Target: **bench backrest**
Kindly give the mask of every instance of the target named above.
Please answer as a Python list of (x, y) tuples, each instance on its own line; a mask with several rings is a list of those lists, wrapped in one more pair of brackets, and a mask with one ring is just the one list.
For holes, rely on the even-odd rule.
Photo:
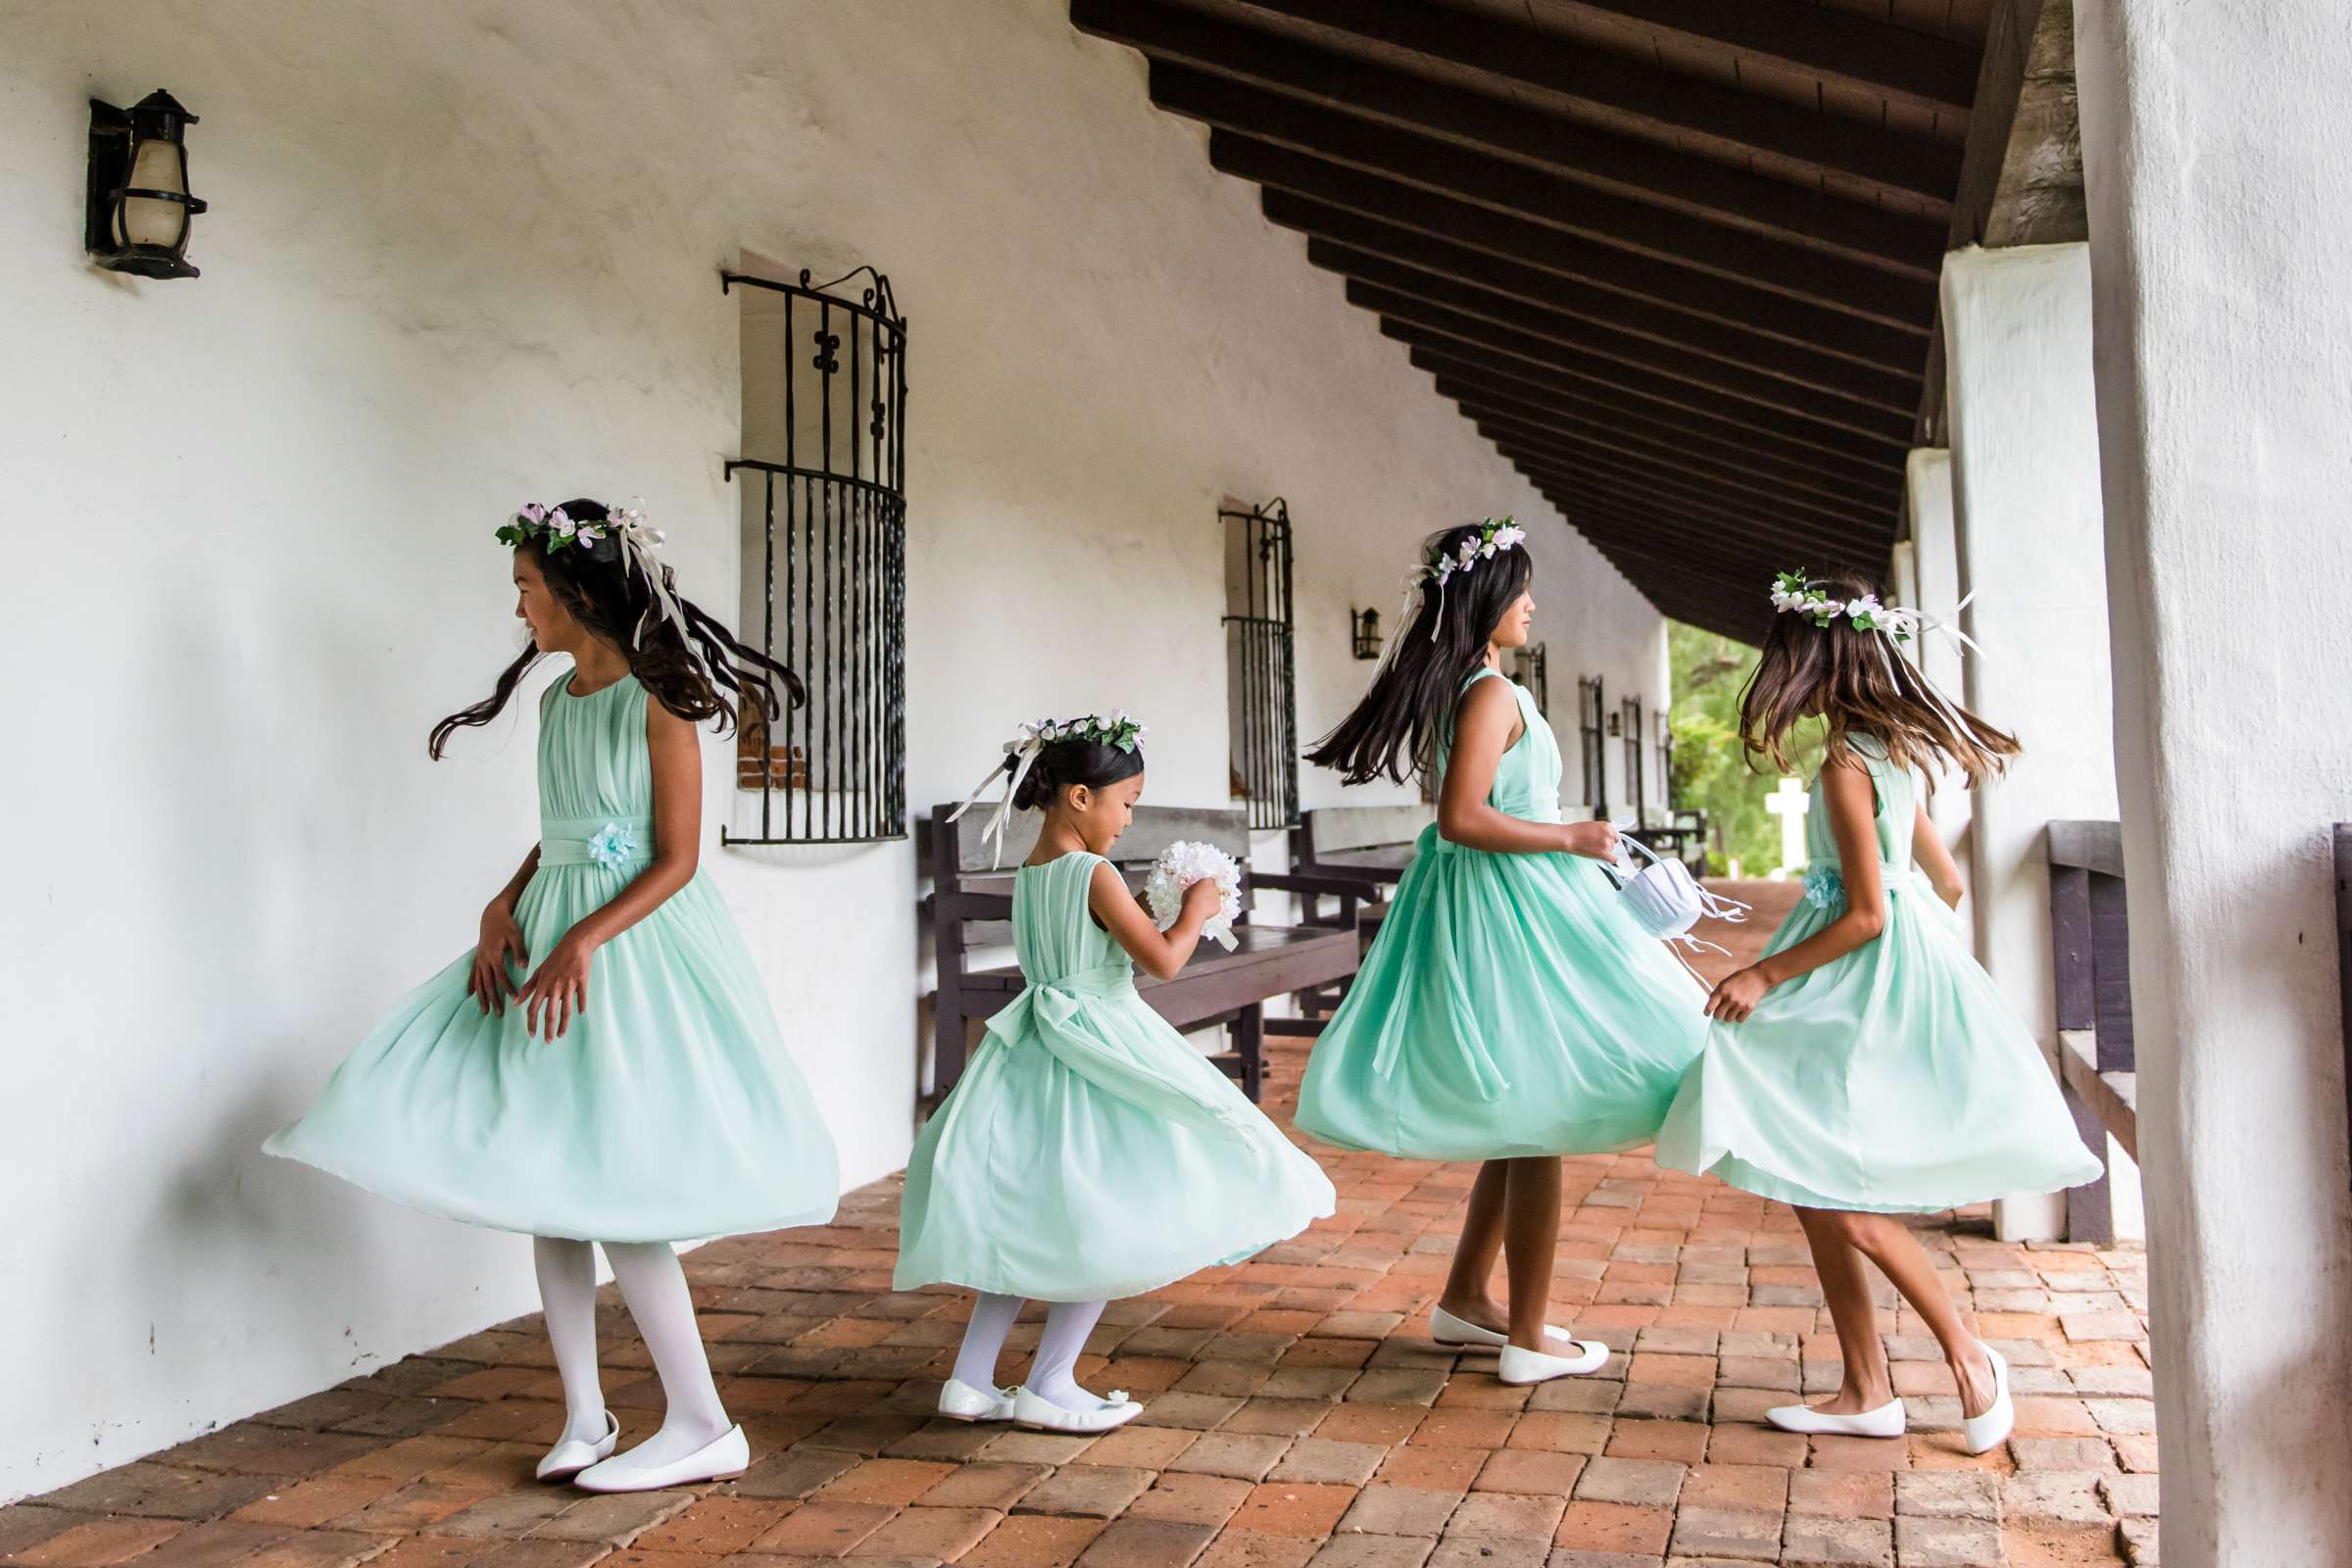
[(1298, 860), (1311, 863), (1317, 856), (1356, 851), (1411, 846), (1435, 819), (1435, 807), (1425, 804), (1382, 806), (1347, 806), (1311, 809), (1302, 813)]
[[(1113, 847), (1110, 858), (1124, 868), (1149, 867), (1170, 844), (1187, 840), (1208, 842), (1248, 866), (1250, 849), (1247, 811), (1240, 808), (1167, 807), (1145, 805), (1137, 807), (1130, 826)], [(1036, 811), (1015, 811), (1007, 821), (1001, 862), (984, 834), (989, 807), (976, 807), (957, 821), (947, 820), (956, 807), (943, 804), (933, 811), (933, 865), (935, 878), (943, 888), (970, 877), (1011, 873), (1034, 850), (1043, 819)]]

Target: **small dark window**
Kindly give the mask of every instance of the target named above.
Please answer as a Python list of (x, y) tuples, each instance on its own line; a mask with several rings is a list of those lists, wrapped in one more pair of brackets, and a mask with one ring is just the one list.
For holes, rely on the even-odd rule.
[(1286, 503), (1279, 498), (1260, 506), (1219, 512), (1225, 530), (1230, 737), (1235, 798), (1246, 801), (1252, 829), (1283, 829), (1298, 824), (1298, 783), (1292, 594), (1292, 530)]
[(1607, 818), (1604, 738), (1604, 703), (1602, 679), (1598, 676), (1579, 677), (1579, 732), (1584, 800), (1596, 819)]
[(1643, 730), (1643, 704), (1638, 696), (1630, 696), (1622, 700), (1621, 709), (1625, 765), (1624, 779), (1628, 797), (1628, 807), (1635, 814), (1638, 825), (1645, 821), (1645, 761), (1648, 742)]
[(1548, 718), (1547, 651), (1544, 643), (1534, 643), (1517, 650), (1515, 656), (1515, 679), (1529, 691), (1542, 714)]
[[(798, 285), (734, 273), (723, 274), (728, 289), (740, 285), (744, 406), (743, 456), (725, 465), (728, 475), (743, 479), (743, 635), (802, 676), (808, 700), (769, 724), (752, 711), (738, 734), (738, 788), (760, 795), (756, 832), (722, 835), (722, 842), (760, 844), (876, 842), (906, 837), (904, 629), (906, 326), (883, 274), (860, 269), (822, 286), (801, 270)], [(854, 297), (833, 292), (861, 272), (872, 281)]]

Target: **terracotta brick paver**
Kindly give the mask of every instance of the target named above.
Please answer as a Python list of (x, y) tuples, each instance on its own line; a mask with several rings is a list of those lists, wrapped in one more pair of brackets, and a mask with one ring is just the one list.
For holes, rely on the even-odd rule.
[[(37, 1568), (808, 1568), (825, 1558), (867, 1568), (1681, 1568), (1685, 1564), (2110, 1566), (2153, 1560), (2156, 1456), (2139, 1251), (1998, 1245), (1982, 1210), (1938, 1217), (1919, 1229), (1954, 1293), (2013, 1362), (2021, 1411), (2017, 1437), (1981, 1459), (1960, 1452), (1949, 1376), (1913, 1314), (1888, 1308), (1889, 1350), (1916, 1423), (1905, 1443), (1800, 1439), (1760, 1425), (1764, 1407), (1836, 1386), (1837, 1347), (1789, 1213), (1714, 1184), (1659, 1171), (1642, 1153), (1568, 1160), (1556, 1319), (1617, 1351), (1598, 1377), (1514, 1390), (1495, 1381), (1492, 1357), (1439, 1351), (1425, 1337), (1473, 1169), (1316, 1151), (1341, 1191), (1339, 1212), (1291, 1243), (1107, 1310), (1080, 1372), (1147, 1402), (1143, 1421), (1095, 1441), (936, 1420), (931, 1409), (967, 1311), (959, 1292), (893, 1293), (897, 1181), (854, 1193), (831, 1227), (713, 1243), (686, 1256), (723, 1391), (752, 1441), (753, 1468), (737, 1482), (647, 1496), (596, 1498), (529, 1480), (562, 1410), (536, 1320), (510, 1323), (0, 1512), (0, 1563)], [(660, 1390), (615, 1299), (602, 1313), (610, 1397), (632, 1442), (657, 1420)], [(1765, 906), (1751, 925), (1713, 932), (1737, 953), (1753, 952), (1793, 890), (1748, 884)], [(1266, 1105), (1287, 1120), (1304, 1050), (1273, 1046)], [(1016, 1353), (1036, 1344), (1034, 1320), (1015, 1329)]]

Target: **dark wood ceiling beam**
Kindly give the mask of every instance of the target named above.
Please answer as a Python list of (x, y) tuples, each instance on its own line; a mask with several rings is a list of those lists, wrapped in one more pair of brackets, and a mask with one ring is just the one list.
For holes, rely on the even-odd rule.
[(1637, 402), (1565, 376), (1548, 376), (1539, 368), (1483, 356), (1472, 346), (1435, 341), (1410, 351), (1411, 364), (1442, 379), (1441, 390), (1452, 397), (1466, 387), (1471, 395), (1503, 399), (1550, 411), (1562, 419), (1635, 433), (1678, 450), (1694, 445), (1742, 466), (1807, 485), (1814, 492), (1860, 505), (1875, 513), (1898, 510), (1906, 493), (1901, 475), (1891, 470), (1842, 464), (1825, 455), (1780, 443), (1747, 430), (1659, 404)]
[(1589, 107), (1627, 117), (1662, 141), (1696, 135), (1723, 145), (1811, 164), (1849, 180), (1947, 205), (1958, 178), (1958, 148), (1883, 131), (1581, 44), (1523, 23), (1409, 0), (1248, 0), (1250, 8), (1316, 25), (1387, 55), (1409, 55), (1491, 79), (1498, 96)]
[[(1697, 538), (1700, 558), (1710, 549), (1729, 553), (1727, 558), (1770, 565), (1759, 577), (1754, 592), (1768, 594), (1771, 576), (1781, 570), (1862, 565), (1881, 570), (1892, 539), (1852, 543), (1842, 549), (1790, 544), (1769, 530), (1744, 523), (1682, 516), (1642, 496), (1556, 474), (1546, 481), (1573, 506), (1589, 508), (1628, 524), (1655, 531), (1660, 537)], [(1703, 524), (1703, 532), (1693, 536), (1690, 530)], [(1572, 523), (1577, 513), (1568, 512)]]
[(1163, 62), (1151, 67), (1151, 97), (1160, 107), (1254, 141), (1310, 156), (1604, 244), (1651, 262), (1737, 281), (1821, 307), (1896, 327), (1924, 327), (1936, 311), (1936, 273), (1920, 268), (1893, 271), (1601, 191), (1511, 162)]
[[(1725, 611), (1751, 597), (1761, 598), (1768, 592), (1772, 574), (1768, 569), (1753, 581), (1733, 571), (1707, 567), (1692, 549), (1644, 531), (1639, 525), (1618, 522), (1600, 509), (1579, 504), (1571, 498), (1547, 496), (1579, 533), (1615, 567), (1641, 584), (1655, 603), (1670, 599), (1692, 606), (1710, 603)], [(1754, 588), (1757, 579), (1768, 585), (1764, 591)]]
[(1747, 340), (1751, 358), (1766, 361), (1762, 366), (1697, 350), (1681, 341), (1622, 330), (1605, 310), (1564, 311), (1498, 293), (1327, 240), (1309, 239), (1308, 258), (1315, 265), (1368, 284), (1407, 294), (1594, 354), (1720, 389), (1744, 386), (1785, 407), (1835, 399), (1829, 409), (1842, 405), (1909, 419), (1917, 411), (1918, 384), (1872, 374), (1842, 362), (1794, 363), (1789, 351), (1760, 338)]
[(1590, 288), (1563, 276), (1406, 228), (1277, 192), (1265, 194), (1269, 219), (1304, 233), (1313, 242), (1361, 256), (1375, 258), (1489, 293), (1782, 376), (1799, 384), (1841, 393), (1869, 403), (1916, 407), (1922, 375), (1862, 362), (1619, 293)]
[(1900, 419), (1863, 431), (1858, 420), (1832, 424), (1803, 412), (1742, 399), (1736, 395), (1643, 374), (1612, 362), (1601, 361), (1406, 296), (1350, 283), (1347, 292), (1350, 301), (1429, 336), (1479, 347), (1500, 357), (1549, 368), (1599, 385), (1701, 413), (1811, 449), (1869, 460), (1875, 458), (1899, 471), (1909, 445), (1910, 421)]
[(1264, 208), (1270, 220), (1297, 228), (1298, 203), (1366, 217), (1604, 290), (1711, 319), (1716, 322), (1902, 374), (1919, 374), (1927, 350), (1927, 325), (1887, 326), (1708, 273), (1650, 266), (1616, 248), (1323, 160), (1223, 132), (1211, 131), (1209, 153), (1214, 168), (1267, 187)]
[(1682, 518), (1681, 531), (1690, 538), (1718, 541), (1734, 530), (1743, 530), (1739, 536), (1769, 543), (1788, 553), (1843, 551), (1849, 548), (1846, 535), (1778, 518), (1739, 514), (1723, 500), (1700, 500), (1658, 483), (1652, 475), (1633, 475), (1580, 463), (1572, 456), (1512, 441), (1506, 432), (1484, 432), (1505, 458), (1527, 472), (1596, 498), (1616, 497), (1646, 506), (1658, 514)]
[(1457, 401), (1462, 413), (1483, 430), (1507, 432), (1519, 444), (1550, 450), (1617, 471), (1654, 474), (1671, 487), (1695, 489), (1700, 493), (1733, 492), (1788, 516), (1809, 519), (1825, 529), (1859, 528), (1878, 530), (1887, 526), (1886, 516), (1857, 508), (1823, 505), (1758, 474), (1713, 463), (1698, 456), (1629, 445), (1603, 433), (1562, 428), (1558, 423), (1471, 401)]
[(1694, 469), (1767, 484), (1776, 493), (1812, 502), (1815, 508), (1850, 520), (1879, 519), (1894, 512), (1891, 504), (1871, 502), (1830, 487), (1804, 471), (1780, 465), (1775, 459), (1617, 417), (1602, 404), (1596, 413), (1560, 404), (1533, 401), (1440, 373), (1436, 390), (1461, 407), (1467, 416), (1499, 415), (1535, 429), (1688, 465)]
[(1737, 540), (1786, 551), (1850, 559), (1858, 549), (1867, 556), (1876, 546), (1855, 546), (1855, 538), (1888, 537), (1877, 530), (1852, 529), (1830, 532), (1742, 509), (1723, 497), (1700, 501), (1665, 492), (1650, 482), (1573, 464), (1558, 455), (1532, 449), (1504, 440), (1497, 447), (1508, 460), (1541, 471), (1548, 482), (1565, 485), (1591, 500), (1606, 502), (1676, 531), (1705, 540)]
[(1875, 265), (1934, 276), (1944, 248), (1945, 224), (1856, 203), (1629, 136), (1229, 22), (1163, 0), (1072, 0), (1071, 18), (1080, 30), (1142, 50), (1155, 62), (1169, 62), (1298, 98), (1554, 173), (1603, 191)]
[(1981, 53), (1970, 45), (1800, 0), (1540, 0), (1539, 10), (1584, 14), (1639, 24), (1662, 33), (1764, 61), (1894, 103), (1946, 116), (1967, 116), (1974, 101)]

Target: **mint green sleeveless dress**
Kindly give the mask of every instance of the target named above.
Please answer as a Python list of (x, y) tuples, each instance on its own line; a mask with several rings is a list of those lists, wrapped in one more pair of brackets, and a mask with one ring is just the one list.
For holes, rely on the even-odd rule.
[[(1714, 1024), (1704, 1054), (1686, 1077), (1657, 1144), (1656, 1160), (1666, 1167), (1713, 1176), (1746, 1192), (1805, 1207), (1873, 1212), (1936, 1212), (2011, 1194), (2051, 1192), (2099, 1178), (2102, 1163), (2079, 1137), (2041, 1050), (1965, 945), (1957, 919), (1911, 860), (1917, 783), (1873, 737), (1858, 737), (1851, 748), (1870, 772), (1876, 796), (1875, 829), (1887, 917), (1880, 938), (1767, 994), (1746, 1021)], [(1777, 954), (1819, 932), (1846, 909), (1839, 855), (1818, 777), (1811, 790), (1804, 895), (1765, 950)]]
[[(1480, 1159), (1615, 1151), (1649, 1143), (1705, 1035), (1704, 990), (1667, 948), (1642, 931), (1622, 909), (1599, 861), (1564, 854), (1494, 854), (1450, 843), (1428, 827), (1359, 974), (1311, 1051), (1295, 1123), (1328, 1144), (1418, 1158)], [(1551, 729), (1527, 693), (1513, 684), (1525, 733), (1502, 756), (1488, 800), (1495, 808), (1527, 821), (1559, 822), (1560, 757)], [(1483, 667), (1468, 684), (1499, 674)]]
[(1014, 942), (1027, 988), (993, 1019), (965, 1073), (918, 1136), (906, 1173), (895, 1287), (903, 1291), (939, 1283), (1049, 1301), (1089, 1301), (1145, 1294), (1208, 1266), (1240, 1261), (1334, 1212), (1335, 1191), (1319, 1167), (1136, 993), (1131, 956), (1091, 916), (1088, 889), (1101, 857), (1078, 853), (1017, 870), (1013, 906)]
[[(531, 1037), (519, 1004), (486, 1016), (466, 991), (471, 950), (402, 1000), (333, 1075), (310, 1111), (264, 1146), (427, 1213), (531, 1235), (608, 1242), (669, 1242), (824, 1222), (834, 1214), (839, 1188), (834, 1146), (783, 1043), (764, 987), (715, 885), (699, 869), (686, 886), (594, 954), (584, 1008), (554, 1042)], [(543, 698), (537, 758), (541, 817), (540, 862), (515, 910), (532, 963), (511, 968), (517, 986), (574, 923), (612, 900), (650, 864), (654, 844), (646, 689), (630, 676), (587, 696), (571, 696), (567, 677)]]

